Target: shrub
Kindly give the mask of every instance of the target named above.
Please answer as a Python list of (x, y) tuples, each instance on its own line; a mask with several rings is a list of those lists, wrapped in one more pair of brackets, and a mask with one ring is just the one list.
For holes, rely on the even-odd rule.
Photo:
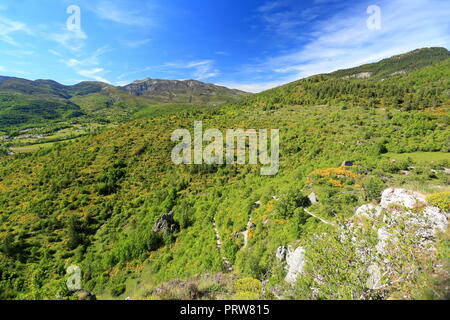
[(384, 182), (378, 177), (374, 176), (370, 177), (367, 177), (363, 182), (363, 187), (365, 194), (366, 199), (369, 200), (374, 200), (379, 198), (385, 186)]
[(291, 191), (277, 203), (276, 210), (278, 218), (284, 219), (292, 217), (296, 208), (305, 207), (312, 205), (311, 204), (310, 200), (305, 196), (301, 194), (301, 191), (295, 190), (296, 191)]
[(426, 199), (429, 203), (447, 212), (450, 211), (450, 192), (440, 192), (442, 193), (437, 193), (429, 195)]
[(260, 295), (262, 291), (262, 284), (259, 280), (252, 278), (241, 278), (243, 279), (236, 280), (233, 285), (234, 290), (237, 294), (247, 292), (245, 293)]
[(112, 296), (117, 297), (124, 293), (126, 290), (126, 286), (123, 284), (117, 284), (119, 285), (115, 285), (111, 290), (111, 292)]

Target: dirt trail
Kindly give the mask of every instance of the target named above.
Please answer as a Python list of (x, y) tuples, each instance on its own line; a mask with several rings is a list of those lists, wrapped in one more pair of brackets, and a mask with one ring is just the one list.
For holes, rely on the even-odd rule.
[(315, 218), (320, 220), (322, 222), (328, 225), (335, 226), (336, 228), (336, 224), (329, 222), (318, 216), (308, 210), (309, 209), (304, 208), (304, 211), (311, 216)]
[(215, 232), (216, 242), (216, 246), (222, 259), (227, 272), (232, 272), (233, 270), (233, 268), (231, 264), (227, 258), (223, 255), (222, 248), (222, 243), (221, 243), (219, 231), (215, 222), (213, 222), (213, 227)]

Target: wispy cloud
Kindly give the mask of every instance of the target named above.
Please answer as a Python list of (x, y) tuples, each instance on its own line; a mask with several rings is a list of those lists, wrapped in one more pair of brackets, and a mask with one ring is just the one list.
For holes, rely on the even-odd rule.
[(86, 78), (101, 82), (110, 83), (109, 81), (102, 76), (100, 75), (106, 72), (105, 71), (103, 68), (92, 68), (94, 69), (82, 70), (78, 71), (78, 74)]
[[(61, 61), (69, 67), (73, 68), (76, 67), (82, 68), (92, 66), (98, 66), (100, 63), (100, 57), (111, 50), (108, 46), (104, 46), (97, 49), (91, 54), (82, 59), (78, 58), (61, 59)], [(55, 52), (57, 56), (57, 54), (59, 53)]]
[(7, 43), (14, 46), (20, 46), (20, 44), (14, 40), (13, 35), (13, 34), (20, 33), (30, 34), (31, 32), (27, 25), (25, 23), (18, 21), (11, 20), (8, 18), (0, 15), (0, 41)]
[(77, 53), (81, 52), (85, 45), (85, 41), (89, 38), (83, 30), (75, 30), (73, 31), (67, 30), (66, 26), (62, 26), (59, 32), (55, 33), (51, 33), (47, 36), (50, 40), (55, 41), (59, 45), (64, 48), (72, 52)]
[[(145, 72), (155, 69), (155, 67), (148, 66), (140, 69), (127, 72), (123, 73), (118, 76), (119, 81), (120, 80), (118, 83), (130, 83), (123, 80), (123, 79), (130, 76), (144, 73)], [(119, 85), (121, 84), (117, 84)]]
[[(319, 22), (315, 22), (308, 34), (308, 40), (289, 52), (271, 56), (264, 59), (261, 63), (244, 66), (241, 73), (241, 77), (249, 79), (244, 83), (229, 83), (230, 86), (255, 92), (261, 91), (276, 85), (289, 82), (315, 74), (329, 72), (342, 68), (346, 68), (368, 63), (422, 47), (439, 46), (450, 47), (450, 23), (448, 17), (450, 10), (450, 2), (435, 0), (399, 0), (395, 1), (379, 0), (378, 3), (382, 10), (382, 30), (369, 30), (366, 25), (367, 17), (366, 8), (370, 3), (355, 6)], [(290, 23), (292, 17), (286, 13), (286, 15), (280, 14), (276, 22), (277, 26), (273, 31), (279, 35), (283, 30), (283, 16), (286, 20), (286, 25)], [(275, 20), (267, 20), (267, 14), (272, 8), (267, 7), (262, 10), (267, 25), (273, 25)], [(292, 37), (295, 28), (287, 28), (285, 37)], [(257, 80), (267, 75), (266, 80)], [(297, 30), (298, 34), (302, 36), (302, 30)]]
[(130, 9), (127, 7), (122, 5), (120, 6), (116, 3), (109, 1), (100, 1), (97, 5), (91, 8), (100, 18), (111, 21), (117, 23), (127, 25), (132, 25), (144, 27), (148, 27), (155, 24), (154, 18), (149, 17), (149, 14), (151, 7), (148, 3), (144, 3), (141, 1), (136, 2), (134, 8), (143, 8), (141, 9)]
[(107, 79), (100, 75), (108, 72), (100, 66), (101, 62), (100, 57), (111, 50), (109, 46), (105, 46), (97, 49), (89, 55), (84, 55), (84, 58), (73, 58), (75, 57), (67, 58), (62, 58), (62, 56), (59, 52), (55, 51), (51, 52), (53, 54), (61, 58), (60, 61), (75, 72), (80, 75), (87, 78), (92, 79), (103, 82), (110, 83)]
[(190, 74), (191, 77), (197, 80), (202, 80), (220, 75), (220, 71), (214, 67), (214, 60), (198, 60), (194, 61), (181, 63), (177, 62), (173, 63), (166, 63), (166, 66), (169, 67), (179, 69), (188, 69), (193, 71)]
[(120, 40), (119, 42), (123, 45), (130, 48), (138, 48), (143, 46), (151, 42), (153, 40), (149, 38), (145, 38), (147, 39), (135, 40)]

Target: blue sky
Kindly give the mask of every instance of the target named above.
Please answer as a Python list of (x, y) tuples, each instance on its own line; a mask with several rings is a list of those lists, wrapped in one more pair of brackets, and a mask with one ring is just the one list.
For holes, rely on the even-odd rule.
[[(439, 46), (450, 48), (450, 0), (374, 0), (364, 1), (322, 0), (190, 0), (8, 0), (0, 0), (0, 74), (31, 79), (52, 79), (65, 84), (72, 84), (86, 80), (104, 81), (116, 85), (123, 85), (138, 79), (151, 78), (176, 79), (194, 79), (254, 92), (260, 91), (311, 75), (359, 65), (422, 47)], [(70, 15), (66, 9), (73, 4), (80, 8), (81, 30), (68, 30), (66, 22)], [(371, 15), (366, 12), (371, 4), (381, 8), (381, 29), (368, 28), (367, 21)]]

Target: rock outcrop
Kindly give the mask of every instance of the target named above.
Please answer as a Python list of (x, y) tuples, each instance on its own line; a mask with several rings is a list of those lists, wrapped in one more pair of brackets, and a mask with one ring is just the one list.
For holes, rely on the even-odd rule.
[(396, 244), (401, 235), (399, 232), (404, 234), (410, 232), (417, 241), (416, 245), (422, 249), (432, 248), (435, 241), (437, 232), (446, 230), (448, 226), (448, 213), (436, 207), (429, 205), (422, 194), (416, 192), (398, 188), (390, 188), (383, 191), (380, 203), (379, 205), (367, 204), (360, 207), (356, 210), (355, 218), (363, 217), (381, 222), (385, 224), (376, 230), (377, 234), (378, 242), (375, 247), (376, 251), (381, 258), (376, 261), (368, 268), (369, 278), (367, 282), (367, 288), (377, 290), (382, 280), (381, 269), (387, 263), (383, 259), (390, 251), (391, 245)]
[(154, 226), (153, 225), (152, 231), (158, 233), (170, 233), (175, 231), (177, 227), (173, 217), (174, 216), (173, 212), (170, 212), (170, 213), (162, 215), (160, 219), (158, 219)]
[[(428, 204), (423, 194), (398, 188), (390, 188), (383, 191), (379, 205), (371, 204), (366, 204), (356, 209), (354, 217), (340, 227), (343, 239), (349, 236), (359, 247), (362, 261), (368, 264), (367, 272), (369, 276), (366, 284), (369, 289), (376, 290), (383, 287), (383, 273), (389, 266), (389, 261), (385, 261), (392, 247), (404, 233), (411, 233), (414, 238), (419, 249), (427, 249), (433, 247), (438, 231), (445, 231), (448, 226), (448, 217), (449, 213)], [(276, 252), (276, 259), (282, 263), (285, 259), (287, 272), (285, 281), (292, 284), (296, 282), (298, 276), (303, 273), (305, 262), (305, 248), (299, 247), (294, 250), (290, 247), (280, 246)], [(360, 242), (353, 236), (355, 228), (362, 223), (361, 218), (370, 220), (378, 239), (373, 251), (364, 245), (364, 241)]]
[(78, 300), (87, 301), (92, 301), (97, 300), (96, 295), (87, 290), (81, 289), (77, 290), (73, 290), (67, 293), (67, 296), (70, 297), (74, 295), (78, 296)]
[(382, 254), (386, 248), (387, 242), (395, 236), (390, 234), (388, 230), (389, 226), (404, 225), (409, 230), (414, 229), (416, 236), (420, 237), (420, 245), (423, 246), (427, 243), (434, 240), (437, 231), (444, 231), (448, 225), (448, 213), (444, 212), (437, 207), (429, 206), (425, 199), (425, 196), (419, 193), (398, 188), (390, 188), (383, 191), (380, 203), (379, 205), (368, 204), (360, 207), (356, 210), (355, 217), (364, 217), (374, 219), (380, 219), (386, 223), (386, 227), (382, 227), (377, 230), (379, 243), (377, 245), (378, 252)]
[(281, 262), (282, 261), (284, 261), (286, 257), (287, 249), (285, 246), (281, 246), (277, 248), (276, 255), (277, 260)]
[(303, 247), (299, 247), (294, 250), (289, 246), (286, 255), (286, 260), (288, 271), (286, 276), (285, 281), (289, 283), (295, 283), (299, 275), (303, 273), (303, 270), (305, 262), (305, 250)]

